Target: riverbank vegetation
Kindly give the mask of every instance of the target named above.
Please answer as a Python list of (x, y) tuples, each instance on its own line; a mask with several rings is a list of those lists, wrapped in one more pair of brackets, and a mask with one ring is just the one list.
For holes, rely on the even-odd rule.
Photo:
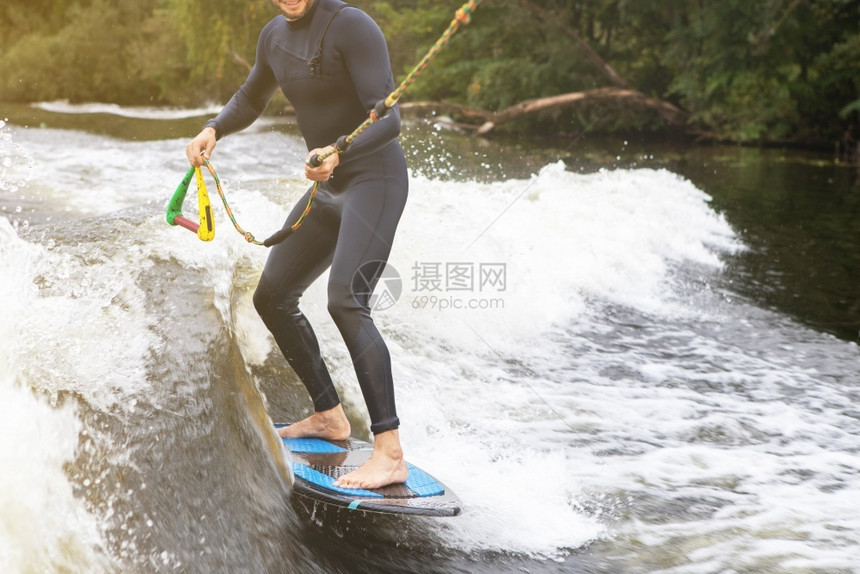
[[(403, 99), (404, 107), (445, 113), (462, 129), (484, 133), (494, 130), (565, 135), (587, 130), (617, 132), (679, 130), (711, 139), (751, 143), (794, 143), (857, 151), (860, 131), (860, 0), (719, 0), (484, 0), (469, 26), (463, 28)], [(243, 80), (253, 62), (257, 33), (277, 11), (269, 0), (5, 0), (0, 10), (0, 101), (26, 102), (63, 99), (74, 102), (95, 101), (134, 105), (192, 106), (226, 100)], [(374, 15), (387, 35), (396, 79), (401, 80), (449, 23), (461, 0), (356, 0), (352, 2)]]

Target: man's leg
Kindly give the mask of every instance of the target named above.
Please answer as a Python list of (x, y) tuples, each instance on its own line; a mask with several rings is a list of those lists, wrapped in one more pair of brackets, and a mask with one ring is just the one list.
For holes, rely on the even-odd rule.
[(405, 481), (408, 473), (399, 439), (399, 420), (396, 413), (393, 381), (389, 351), (370, 314), (370, 296), (378, 281), (389, 256), (395, 232), (406, 201), (406, 178), (365, 183), (350, 189), (342, 210), (338, 244), (334, 254), (329, 282), (329, 310), (342, 335), (350, 353), (371, 420), (371, 430), (374, 434), (374, 451), (370, 460), (357, 470), (339, 478), (336, 484), (351, 488), (374, 488)]
[[(271, 250), (254, 295), (255, 307), (276, 341), (283, 354), (307, 389), (313, 402), (315, 414), (304, 420), (279, 430), (279, 434), (286, 437), (309, 436), (337, 439), (345, 439), (350, 435), (350, 429), (328, 370), (322, 358), (318, 342), (310, 324), (299, 308), (299, 299), (310, 284), (320, 276), (331, 263), (337, 238), (337, 221), (326, 221), (325, 210), (319, 206), (306, 219), (299, 230)], [(286, 225), (291, 225), (302, 211), (307, 198), (305, 197), (288, 217)]]

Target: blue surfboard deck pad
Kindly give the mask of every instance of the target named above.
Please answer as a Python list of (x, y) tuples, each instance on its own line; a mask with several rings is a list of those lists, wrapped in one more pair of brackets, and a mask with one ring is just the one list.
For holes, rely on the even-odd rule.
[[(295, 496), (313, 501), (348, 509), (375, 513), (417, 515), (441, 517), (458, 515), (461, 511), (461, 503), (454, 493), (430, 474), (408, 462), (409, 475), (406, 483), (391, 485), (377, 489), (348, 489), (335, 486), (334, 482), (341, 476), (357, 468), (369, 459), (373, 448), (370, 443), (353, 438), (342, 441), (313, 438), (281, 439), (286, 448), (290, 451), (295, 479), (293, 490)], [(275, 424), (276, 428), (287, 425)]]

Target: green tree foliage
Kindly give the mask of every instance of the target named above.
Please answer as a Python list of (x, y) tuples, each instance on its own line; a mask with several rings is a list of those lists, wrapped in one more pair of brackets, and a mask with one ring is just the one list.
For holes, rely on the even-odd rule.
[(269, 0), (247, 2), (184, 0), (80, 0), (74, 1), (40, 0), (6, 0), (0, 9), (0, 34), (3, 57), (0, 63), (0, 99), (15, 101), (66, 99), (73, 101), (106, 101), (127, 104), (157, 103), (192, 104), (202, 101), (224, 99), (248, 73), (247, 62), (253, 62), (257, 32), (278, 12)]
[[(484, 0), (470, 25), (461, 29), (403, 100), (429, 100), (462, 104), (495, 111), (524, 100), (609, 86), (629, 87), (684, 108), (690, 115), (690, 125), (715, 136), (738, 141), (794, 140), (831, 142), (860, 127), (860, 0)], [(269, 0), (5, 0), (0, 7), (0, 100), (30, 101), (51, 99), (187, 105), (226, 100), (244, 79), (253, 60), (259, 29), (278, 12)], [(463, 0), (352, 0), (376, 18), (387, 35), (396, 79), (402, 79), (445, 29)], [(515, 124), (516, 128), (563, 130), (566, 121), (590, 125), (599, 118), (603, 129), (643, 128), (661, 124), (659, 119), (618, 103), (591, 101), (567, 111), (548, 112)]]
[[(805, 132), (809, 135), (823, 135), (815, 126), (822, 120), (833, 127), (840, 106), (857, 97), (857, 84), (848, 78), (860, 76), (860, 61), (856, 58), (846, 60), (832, 53), (835, 46), (857, 37), (860, 8), (858, 2), (843, 0), (773, 0), (755, 3), (739, 0), (703, 3), (691, 0), (684, 2), (683, 21), (667, 34), (667, 51), (663, 61), (674, 78), (669, 88), (693, 114), (693, 120), (720, 134), (739, 140), (779, 139)], [(836, 68), (827, 69), (825, 62), (837, 65), (841, 72), (835, 75)], [(820, 108), (821, 103), (830, 108), (829, 112)], [(830, 118), (820, 117), (822, 112)]]
[[(706, 2), (698, 0), (532, 0), (533, 4), (554, 16), (551, 20), (541, 19), (520, 0), (498, 0), (490, 7), (482, 6), (475, 25), (466, 32), (455, 51), (481, 53), (470, 60), (477, 67), (470, 76), (467, 89), (448, 94), (436, 86), (456, 86), (437, 72), (438, 81), (418, 85), (417, 93), (432, 99), (450, 98), (486, 109), (498, 109), (524, 99), (589, 89), (612, 84), (606, 74), (589, 59), (571, 38), (577, 35), (624, 78), (629, 85), (653, 97), (669, 100), (690, 112), (692, 124), (719, 137), (739, 141), (789, 140), (832, 140), (858, 121), (860, 62), (857, 51), (860, 34), (860, 3), (856, 0), (725, 0)], [(611, 127), (636, 127), (636, 120), (618, 109), (609, 109), (607, 116), (621, 120)], [(458, 53), (447, 56), (456, 62)]]
[(4, 99), (19, 100), (68, 98), (113, 101), (140, 100), (146, 98), (145, 87), (137, 83), (131, 73), (129, 63), (133, 57), (129, 46), (141, 37), (137, 24), (147, 16), (146, 4), (133, 0), (93, 0), (89, 2), (69, 3), (46, 1), (33, 3), (8, 0), (3, 8), (0, 23), (4, 38), (3, 58), (0, 62), (0, 93)]
[[(492, 110), (496, 110), (525, 99), (552, 95), (597, 86), (598, 77), (576, 54), (576, 48), (554, 28), (536, 17), (515, 0), (485, 0), (473, 17), (473, 23), (461, 30), (409, 94), (412, 99), (450, 100)], [(377, 8), (384, 6), (382, 22), (393, 51), (402, 51), (410, 57), (394, 59), (394, 70), (403, 76), (432, 45), (451, 20), (460, 5), (459, 1), (441, 3), (436, 0), (411, 0), (412, 9), (403, 10), (397, 0), (378, 3)]]
[(248, 0), (238, 2), (234, 0), (160, 0), (163, 7), (163, 14), (173, 25), (177, 33), (173, 40), (183, 47), (188, 69), (187, 79), (195, 88), (198, 98), (205, 94), (207, 98), (222, 100), (229, 96), (244, 79), (249, 71), (247, 66), (253, 64), (258, 35), (263, 26), (279, 12), (270, 0)]
[[(791, 84), (792, 94), (798, 103), (799, 120), (797, 130), (799, 137), (828, 140), (832, 138), (834, 129), (853, 132), (854, 142), (860, 137), (860, 3), (856, 0), (821, 0), (800, 7), (797, 22), (793, 31), (795, 38), (795, 55), (798, 68), (797, 78)], [(815, 26), (805, 26), (805, 22), (815, 22)], [(833, 122), (837, 115), (842, 121)]]

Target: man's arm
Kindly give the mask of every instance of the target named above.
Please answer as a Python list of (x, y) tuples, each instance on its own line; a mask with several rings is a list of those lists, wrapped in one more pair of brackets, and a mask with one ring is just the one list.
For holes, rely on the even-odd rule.
[[(357, 94), (365, 110), (371, 109), (394, 90), (394, 84), (387, 45), (383, 34), (376, 23), (366, 14), (356, 9), (347, 8), (335, 20), (338, 25), (336, 31), (332, 36), (337, 37), (337, 45), (343, 56)], [(362, 157), (380, 149), (396, 138), (400, 133), (401, 120), (398, 106), (395, 105), (385, 117), (375, 122), (362, 133), (342, 155), (344, 160)]]
[(206, 122), (205, 127), (214, 129), (217, 139), (242, 130), (249, 126), (262, 114), (278, 86), (273, 74), (267, 64), (261, 65), (259, 57), (246, 81), (233, 96), (219, 114), (214, 118)]

